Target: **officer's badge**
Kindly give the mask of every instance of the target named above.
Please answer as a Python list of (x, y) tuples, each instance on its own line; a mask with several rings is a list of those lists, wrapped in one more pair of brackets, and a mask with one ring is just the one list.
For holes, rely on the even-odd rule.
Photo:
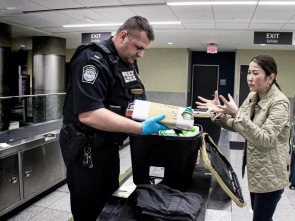
[(124, 79), (125, 83), (130, 83), (136, 81), (137, 81), (137, 79), (135, 75), (134, 70), (129, 70), (131, 71), (123, 71), (121, 72)]
[(98, 72), (97, 68), (95, 66), (91, 65), (87, 65), (83, 67), (83, 69), (82, 82), (89, 83), (93, 84), (97, 76)]

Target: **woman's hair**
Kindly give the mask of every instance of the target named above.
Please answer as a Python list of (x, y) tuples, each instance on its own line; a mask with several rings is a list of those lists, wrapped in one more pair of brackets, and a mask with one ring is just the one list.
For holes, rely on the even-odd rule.
[(133, 37), (137, 37), (139, 36), (139, 32), (144, 31), (147, 33), (147, 36), (150, 41), (153, 41), (155, 37), (154, 34), (153, 28), (146, 18), (139, 16), (135, 16), (126, 20), (118, 29), (116, 33), (117, 33), (118, 36), (121, 31), (125, 30)]
[(277, 82), (277, 66), (276, 62), (273, 57), (272, 57), (269, 55), (258, 55), (251, 59), (251, 62), (255, 62), (257, 64), (265, 71), (266, 77), (271, 76), (269, 75), (274, 74), (275, 76), (273, 82), (281, 91), (281, 89)]

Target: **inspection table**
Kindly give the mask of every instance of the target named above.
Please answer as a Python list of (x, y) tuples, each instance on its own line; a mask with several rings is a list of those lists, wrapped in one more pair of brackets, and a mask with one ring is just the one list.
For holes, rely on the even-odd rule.
[[(106, 205), (97, 219), (97, 221), (135, 221), (140, 219), (137, 213), (137, 209), (135, 204), (136, 198), (136, 194), (135, 192), (136, 186), (133, 182), (133, 178), (131, 174), (130, 176), (120, 187), (110, 198)], [(184, 192), (191, 192), (198, 193), (203, 199), (203, 203), (198, 214), (196, 221), (204, 221), (205, 219), (206, 208), (207, 208), (209, 192), (211, 180), (212, 177), (210, 173), (204, 166), (201, 159), (200, 162), (194, 169), (190, 185), (186, 189)]]

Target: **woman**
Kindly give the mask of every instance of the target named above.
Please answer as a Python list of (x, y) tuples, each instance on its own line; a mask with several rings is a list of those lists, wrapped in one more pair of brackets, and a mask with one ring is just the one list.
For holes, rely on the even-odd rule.
[(251, 204), (253, 212), (253, 221), (271, 221), (277, 205), (286, 186), (289, 184), (289, 163), (290, 159), (289, 152), (290, 121), (290, 104), (288, 99), (282, 92), (276, 80), (277, 74), (277, 66), (275, 61), (270, 55), (258, 55), (251, 60), (248, 71), (247, 79), (250, 90), (251, 91), (246, 99), (240, 108), (238, 108), (231, 95), (228, 95), (228, 101), (221, 95), (219, 96), (225, 105), (220, 104), (216, 90), (214, 100), (209, 100), (199, 97), (202, 102), (196, 102), (199, 109), (208, 109), (208, 112), (214, 112), (215, 116), (212, 119), (215, 123), (228, 130), (237, 132), (243, 136), (246, 140), (244, 150), (242, 172), (242, 176), (244, 176), (245, 167), (247, 164), (248, 186), (250, 192)]

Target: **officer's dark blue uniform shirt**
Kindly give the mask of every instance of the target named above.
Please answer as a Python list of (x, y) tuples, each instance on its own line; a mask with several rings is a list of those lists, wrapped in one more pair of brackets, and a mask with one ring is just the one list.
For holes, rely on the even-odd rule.
[[(119, 114), (124, 115), (126, 109), (129, 101), (132, 100), (133, 95), (130, 94), (130, 88), (140, 88), (144, 90), (144, 87), (141, 82), (137, 73), (138, 71), (137, 64), (127, 64), (120, 60), (117, 52), (111, 38), (107, 39), (109, 40), (102, 42), (112, 54), (118, 58), (118, 65), (111, 65), (109, 61), (106, 59), (105, 55), (101, 53), (94, 47), (87, 47), (85, 48), (72, 58), (70, 65), (70, 90), (68, 90), (67, 97), (65, 103), (64, 113), (65, 117), (64, 122), (65, 124), (72, 123), (79, 127), (78, 114), (101, 108), (106, 108)], [(120, 110), (112, 110), (112, 107), (120, 107)], [(146, 99), (145, 92), (140, 99)], [(132, 74), (128, 74), (124, 75), (124, 73), (130, 72), (130, 69)]]
[[(83, 50), (72, 62), (71, 69), (71, 83), (73, 92), (74, 106), (74, 114), (76, 115), (80, 113), (106, 107), (103, 102), (106, 98), (109, 89), (114, 78), (107, 61), (103, 59), (103, 55), (97, 51), (91, 48)], [(108, 45), (111, 45), (110, 49), (114, 48), (112, 52), (116, 53), (116, 51), (112, 42), (110, 38), (108, 41)]]

